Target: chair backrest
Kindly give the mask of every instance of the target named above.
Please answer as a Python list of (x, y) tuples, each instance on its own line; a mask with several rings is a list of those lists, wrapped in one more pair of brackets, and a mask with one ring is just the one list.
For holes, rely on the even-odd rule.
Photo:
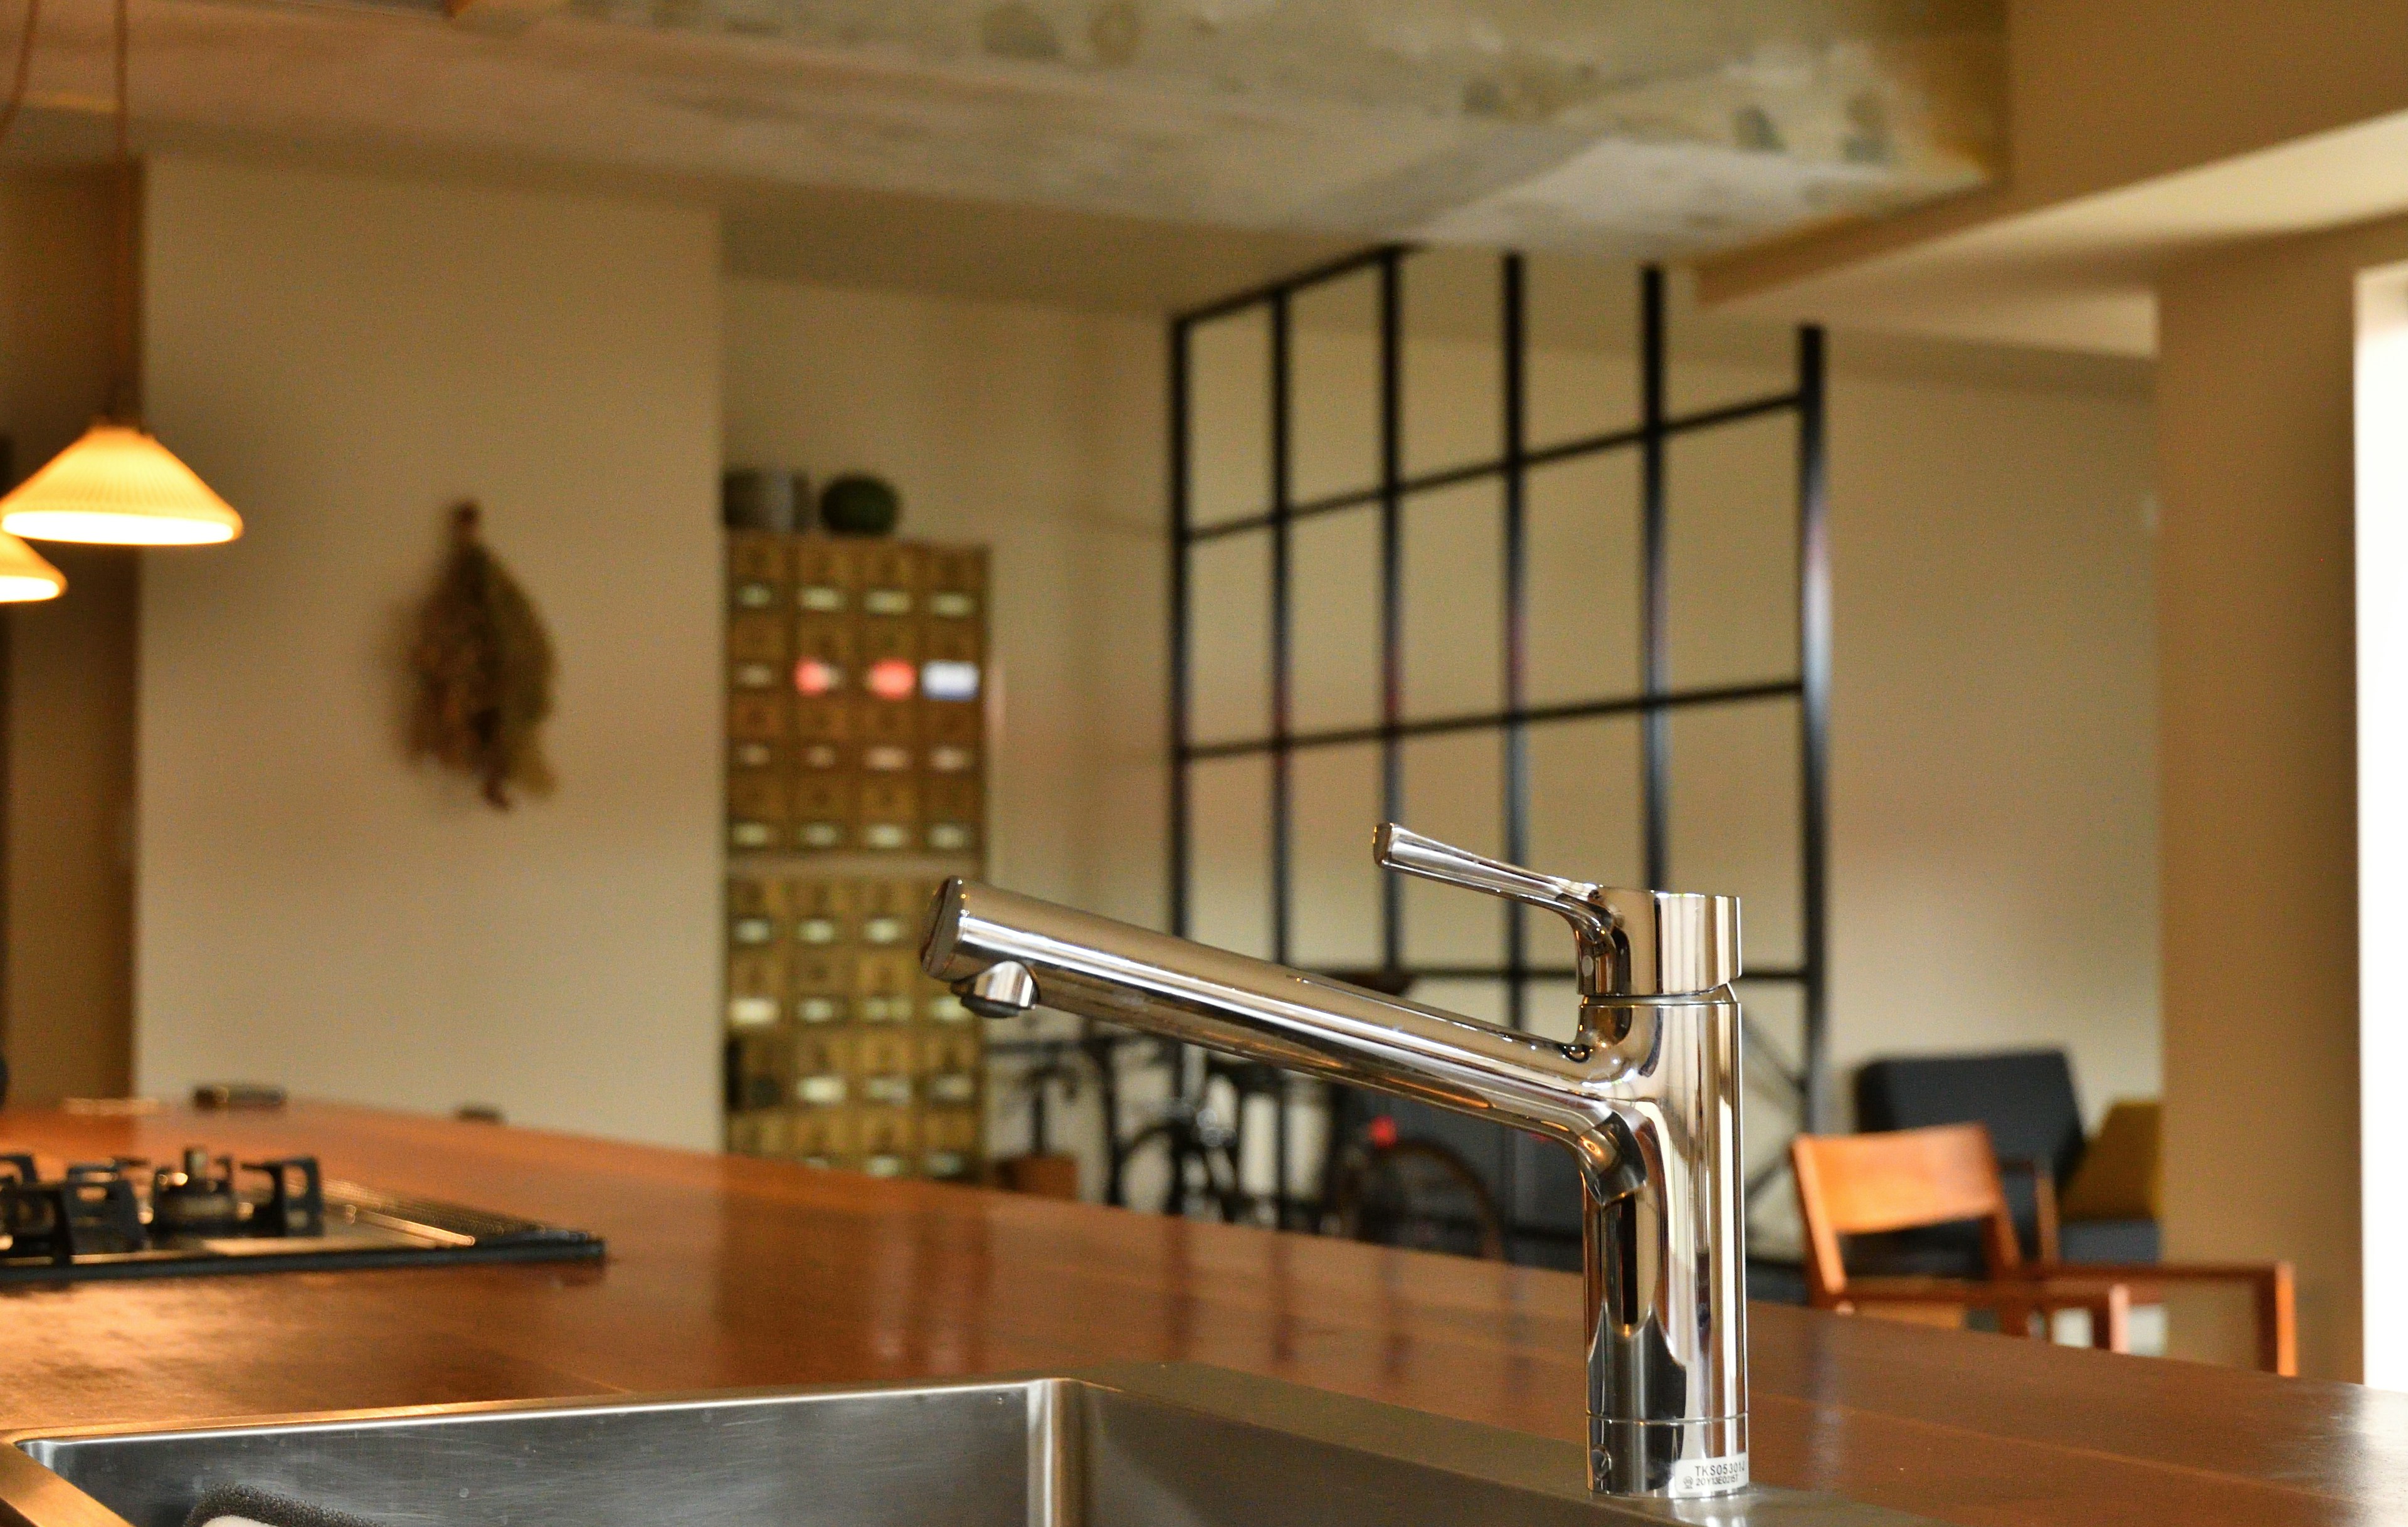
[(1856, 1075), (1856, 1129), (1869, 1132), (1961, 1123), (1985, 1124), (2000, 1159), (2047, 1162), (2058, 1188), (2069, 1183), (2086, 1149), (2083, 1118), (2069, 1059), (2061, 1049), (1891, 1058), (1866, 1062)]
[(1843, 1297), (1847, 1280), (1839, 1237), (1968, 1221), (1980, 1221), (1985, 1262), (1992, 1276), (2015, 1270), (2022, 1260), (1987, 1131), (1977, 1123), (1844, 1136), (1798, 1136), (1790, 1145), (1791, 1159), (1806, 1237), (1810, 1298), (1825, 1305)]

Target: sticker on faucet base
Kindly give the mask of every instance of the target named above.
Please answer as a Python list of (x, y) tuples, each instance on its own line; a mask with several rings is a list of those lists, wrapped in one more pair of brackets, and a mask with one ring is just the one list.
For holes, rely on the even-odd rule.
[(1668, 1494), (1677, 1499), (1728, 1493), (1746, 1488), (1750, 1482), (1749, 1457), (1745, 1452), (1720, 1458), (1684, 1458), (1674, 1461), (1667, 1486)]

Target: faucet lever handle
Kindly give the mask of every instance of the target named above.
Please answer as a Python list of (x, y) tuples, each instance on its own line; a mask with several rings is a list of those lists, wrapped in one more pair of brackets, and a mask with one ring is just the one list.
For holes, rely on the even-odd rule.
[(1570, 924), (1578, 945), (1579, 987), (1587, 996), (1664, 995), (1708, 991), (1740, 974), (1738, 902), (1734, 898), (1614, 889), (1550, 876), (1445, 844), (1389, 822), (1376, 829), (1373, 857), (1384, 868), (1526, 903), (1555, 913)]
[(1485, 857), (1420, 835), (1394, 823), (1383, 824), (1375, 832), (1374, 857), (1379, 864), (1387, 869), (1522, 902), (1554, 912), (1567, 919), (1584, 946), (1610, 940), (1619, 921), (1612, 908), (1600, 900), (1598, 886), (1550, 876)]

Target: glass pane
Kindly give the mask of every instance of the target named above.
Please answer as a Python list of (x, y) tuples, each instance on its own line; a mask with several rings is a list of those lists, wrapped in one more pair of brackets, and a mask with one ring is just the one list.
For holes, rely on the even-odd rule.
[[(1575, 1037), (1578, 1025), (1579, 991), (1573, 979), (1545, 978), (1526, 981), (1524, 986), (1523, 1030), (1566, 1044)], [(1534, 912), (1528, 915), (1535, 934), (1530, 948), (1534, 962), (1555, 962), (1555, 953), (1540, 949), (1535, 935), (1549, 924), (1562, 932), (1561, 920), (1548, 914)]]
[(1191, 768), (1190, 784), (1189, 938), (1260, 958), (1270, 957), (1269, 767), (1267, 757), (1247, 756), (1199, 762)]
[(1415, 253), (1403, 265), (1403, 461), (1408, 475), (1472, 463), (1496, 461), (1502, 454), (1502, 370), (1499, 342), (1501, 266), (1496, 253), (1479, 250), (1434, 249)]
[(1417, 980), (1407, 996), (1413, 1001), (1500, 1026), (1506, 1022), (1505, 984), (1497, 979), (1455, 980)]
[(1639, 420), (1638, 273), (1632, 266), (1559, 255), (1533, 255), (1526, 260), (1527, 357), (1526, 439), (1534, 448), (1631, 428)]
[(1668, 452), (1667, 532), (1670, 666), (1676, 689), (1796, 678), (1798, 670), (1797, 530), (1795, 479), (1796, 424), (1793, 415), (1777, 414), (1674, 438)]
[(1701, 312), (1691, 298), (1691, 282), (1685, 273), (1674, 272), (1668, 281), (1667, 409), (1674, 418), (1792, 391), (1796, 382), (1796, 330), (1788, 325)]
[(1750, 1251), (1755, 1254), (1795, 1255), (1802, 1243), (1796, 1213), (1795, 1190), (1785, 1173), (1786, 1144), (1802, 1126), (1802, 1102), (1779, 1068), (1794, 1066), (1802, 1053), (1803, 987), (1794, 982), (1742, 981), (1734, 986), (1748, 1021), (1742, 1096), (1742, 1134), (1745, 1172), (1751, 1180), (1766, 1170), (1776, 1172), (1776, 1179), (1754, 1201), (1749, 1213)]
[(1290, 961), (1309, 969), (1368, 968), (1379, 966), (1382, 958), (1381, 906), (1383, 872), (1372, 861), (1369, 845), (1379, 819), (1379, 748), (1371, 745), (1303, 749), (1292, 756), (1292, 915)]
[(1195, 326), (1190, 332), (1190, 525), (1200, 526), (1268, 511), (1270, 496), (1268, 325), (1268, 310), (1255, 307)]
[(1619, 450), (1533, 469), (1526, 479), (1525, 507), (1527, 605), (1526, 693), (1532, 706), (1638, 695), (1643, 683), (1640, 646), (1641, 567), (1638, 454)]
[(1322, 283), (1297, 295), (1291, 301), (1291, 500), (1298, 503), (1377, 487), (1380, 460), (1380, 391), (1377, 270)]
[(1670, 883), (1662, 889), (1742, 897), (1744, 964), (1753, 968), (1795, 968), (1801, 957), (1798, 702), (1786, 699), (1685, 708), (1673, 713), (1669, 835)]
[(1804, 987), (1795, 980), (1742, 980), (1733, 985), (1749, 1024), (1744, 1053), (1749, 1115), (1748, 1154), (1751, 1165), (1759, 1165), (1779, 1151), (1802, 1124), (1802, 1099), (1792, 1083), (1804, 1054)]
[[(1483, 730), (1407, 740), (1403, 745), (1404, 824), (1417, 831), (1493, 857), (1501, 853), (1502, 800), (1501, 743), (1498, 732)], [(1417, 878), (1404, 881), (1404, 952), (1412, 965), (1494, 965), (1503, 958), (1502, 911), (1495, 898)]]
[(1482, 482), (1412, 496), (1402, 510), (1404, 712), (1411, 718), (1492, 712), (1502, 705), (1502, 527), (1499, 491), (1494, 483)]
[(1269, 532), (1249, 531), (1195, 544), (1189, 561), (1191, 711), (1191, 737), (1198, 742), (1263, 737), (1269, 729)]
[[(1528, 836), (1531, 867), (1564, 877), (1618, 886), (1640, 887), (1643, 879), (1641, 725), (1635, 716), (1617, 715), (1538, 725), (1527, 731), (1530, 777)], [(1535, 934), (1530, 953), (1533, 963), (1558, 963), (1562, 950), (1541, 950)]]
[(1293, 727), (1300, 732), (1366, 725), (1378, 720), (1380, 685), (1379, 518), (1373, 510), (1352, 510), (1296, 522), (1291, 527), (1290, 583)]

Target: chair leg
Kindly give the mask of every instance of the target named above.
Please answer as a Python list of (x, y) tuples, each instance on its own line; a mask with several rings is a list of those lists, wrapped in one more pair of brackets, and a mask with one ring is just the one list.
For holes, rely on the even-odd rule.
[(2286, 1376), (2295, 1376), (2297, 1372), (2294, 1272), (2288, 1262), (2277, 1262), (2258, 1281), (2256, 1320), (2258, 1342), (2258, 1366), (2265, 1371)]
[(2100, 1297), (2092, 1304), (2090, 1310), (2092, 1343), (2094, 1347), (2117, 1353), (2128, 1353), (2129, 1349), (2129, 1318), (2130, 1301), (2128, 1289), (2120, 1283), (2106, 1288)]

